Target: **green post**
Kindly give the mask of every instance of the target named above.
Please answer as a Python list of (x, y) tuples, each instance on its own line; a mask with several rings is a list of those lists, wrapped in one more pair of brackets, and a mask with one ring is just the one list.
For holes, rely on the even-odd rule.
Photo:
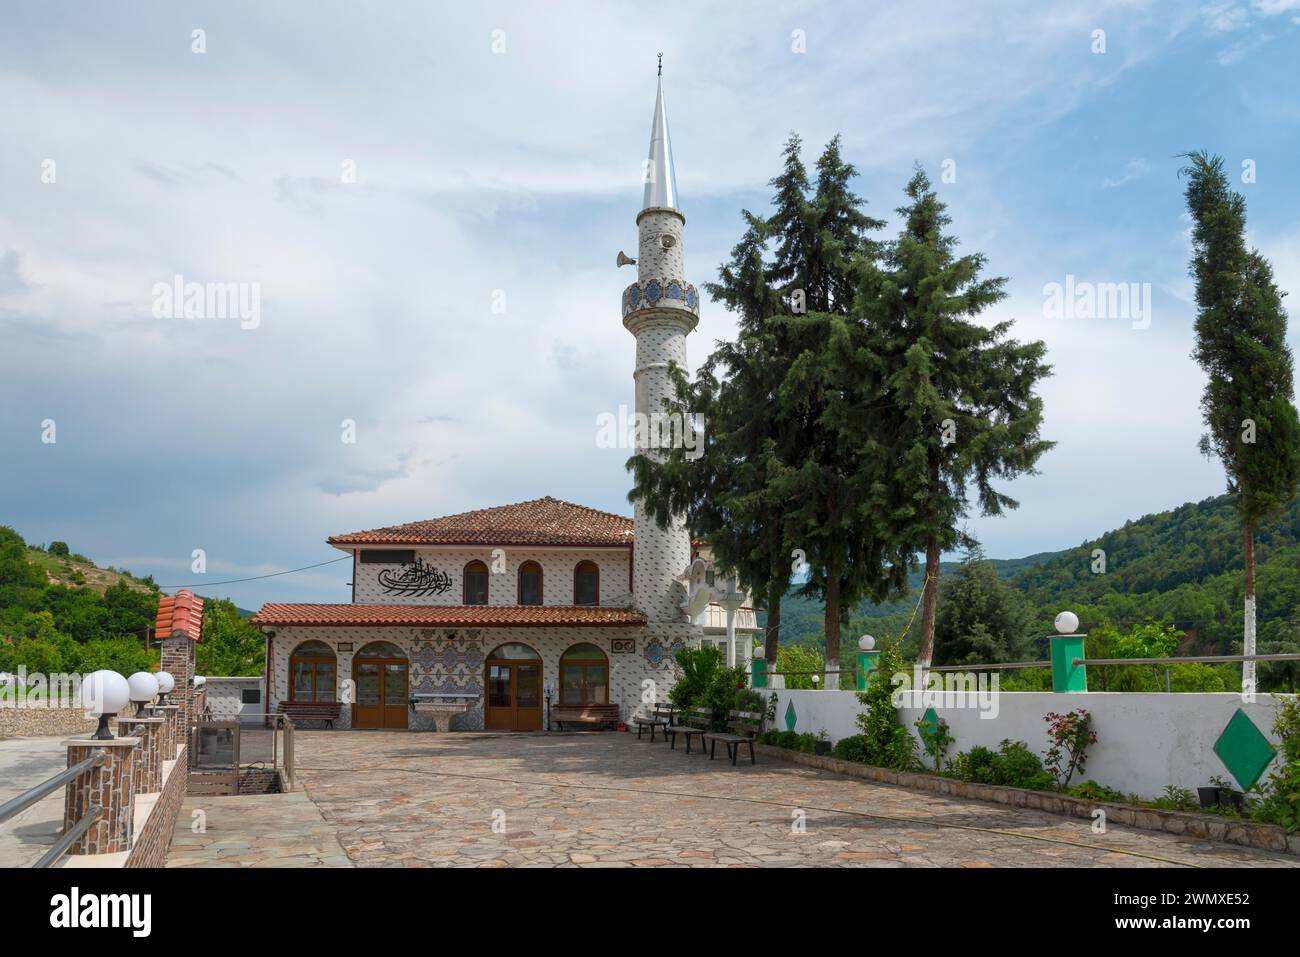
[(1073, 659), (1084, 657), (1084, 635), (1078, 634), (1052, 636), (1050, 646), (1053, 692), (1087, 692), (1086, 669), (1084, 665), (1073, 665)]
[(756, 658), (752, 660), (752, 686), (754, 689), (765, 688), (768, 686), (767, 663), (765, 659), (761, 658)]
[(876, 650), (860, 651), (858, 655), (858, 673), (856, 677), (856, 684), (859, 691), (866, 691), (869, 674), (877, 669), (880, 651)]

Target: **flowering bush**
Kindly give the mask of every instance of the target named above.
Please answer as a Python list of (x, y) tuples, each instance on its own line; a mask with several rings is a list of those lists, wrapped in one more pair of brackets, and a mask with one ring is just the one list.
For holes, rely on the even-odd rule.
[(1048, 724), (1049, 748), (1045, 753), (1045, 765), (1052, 774), (1059, 788), (1065, 789), (1076, 770), (1081, 773), (1085, 770), (1088, 747), (1097, 742), (1097, 734), (1092, 729), (1092, 717), (1085, 708), (1064, 714), (1049, 712), (1044, 719)]

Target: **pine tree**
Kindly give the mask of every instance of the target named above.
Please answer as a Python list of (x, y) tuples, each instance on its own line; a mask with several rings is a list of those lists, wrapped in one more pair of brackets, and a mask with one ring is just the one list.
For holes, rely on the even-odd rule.
[(934, 654), (935, 665), (987, 663), (1023, 660), (1028, 657), (1032, 642), (1032, 612), (1020, 592), (1000, 579), (995, 565), (986, 559), (978, 546), (968, 549), (959, 568), (944, 584), (936, 620)]
[(955, 237), (943, 233), (951, 218), (919, 168), (905, 189), (910, 203), (898, 210), (905, 223), (880, 265), (866, 266), (856, 304), (871, 344), (867, 351), (876, 393), (859, 414), (884, 417), (875, 430), (887, 444), (878, 481), (889, 488), (876, 516), (898, 545), (925, 553), (919, 667), (928, 669), (933, 654), (941, 551), (975, 544), (959, 525), (969, 509), (968, 488), (973, 486), (981, 513), (995, 516), (1019, 503), (994, 487), (994, 481), (1033, 472), (1038, 458), (1055, 443), (1041, 440), (1042, 402), (1033, 389), (1050, 371), (1041, 340), (1022, 344), (1007, 337), (1011, 321), (984, 327), (970, 320), (1004, 297), (1002, 278), (980, 278), (986, 260), (980, 253), (957, 257)]
[[(1199, 442), (1202, 453), (1224, 463), (1228, 491), (1234, 495), (1242, 529), (1245, 574), (1243, 654), (1256, 654), (1255, 531), (1260, 523), (1279, 513), (1295, 495), (1300, 477), (1300, 424), (1294, 404), (1293, 357), (1286, 342), (1287, 316), (1268, 261), (1245, 243), (1246, 209), (1244, 198), (1231, 189), (1221, 158), (1203, 152), (1186, 154), (1189, 164), (1181, 171), (1188, 179), (1185, 196), (1193, 222), (1191, 273), (1195, 280), (1197, 305), (1195, 358), (1208, 375), (1201, 403), (1206, 431)], [(1255, 662), (1243, 664), (1243, 687), (1255, 688)]]

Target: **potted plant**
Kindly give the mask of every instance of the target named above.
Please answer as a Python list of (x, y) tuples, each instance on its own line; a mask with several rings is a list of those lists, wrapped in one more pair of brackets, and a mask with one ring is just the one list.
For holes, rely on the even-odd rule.
[(824, 727), (818, 730), (816, 740), (814, 746), (816, 755), (823, 756), (828, 755), (834, 746), (830, 739), (828, 730)]
[(1219, 797), (1220, 787), (1212, 785), (1208, 786), (1197, 787), (1197, 791), (1200, 807), (1206, 809), (1217, 806), (1219, 802)]
[(1231, 783), (1219, 776), (1211, 777), (1211, 782), (1217, 790), (1217, 806), (1241, 809), (1244, 805), (1244, 793), (1233, 787)]

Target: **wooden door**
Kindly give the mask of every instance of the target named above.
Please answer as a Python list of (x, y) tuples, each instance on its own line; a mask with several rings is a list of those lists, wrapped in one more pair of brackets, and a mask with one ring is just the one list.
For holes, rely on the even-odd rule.
[(352, 722), (354, 728), (376, 728), (405, 729), (408, 725), (408, 664), (404, 659), (388, 658), (356, 658), (352, 667), (355, 693)]
[(513, 731), (527, 731), (540, 730), (543, 722), (542, 669), (540, 661), (497, 660), (489, 659), (486, 666), (486, 691), (485, 726), (486, 730)]

